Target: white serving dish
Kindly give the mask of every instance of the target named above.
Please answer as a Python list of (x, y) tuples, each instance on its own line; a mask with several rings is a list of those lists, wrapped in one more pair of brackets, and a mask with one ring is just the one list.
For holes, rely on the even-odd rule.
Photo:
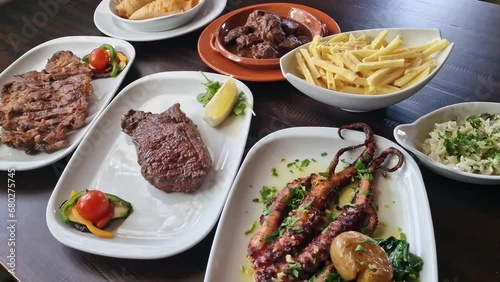
[(397, 126), (394, 130), (394, 137), (399, 144), (411, 152), (427, 167), (431, 170), (445, 177), (459, 181), (476, 184), (500, 184), (500, 176), (486, 175), (475, 174), (461, 171), (455, 168), (445, 165), (434, 160), (423, 153), (421, 144), (429, 136), (429, 132), (433, 130), (435, 124), (453, 120), (463, 121), (468, 116), (474, 114), (488, 113), (493, 114), (500, 114), (500, 103), (488, 102), (468, 102), (451, 105), (441, 108), (421, 117), (411, 124), (402, 124)]
[[(263, 185), (281, 187), (298, 177), (306, 176), (310, 173), (325, 171), (332, 157), (340, 148), (360, 143), (365, 139), (364, 133), (358, 131), (346, 130), (342, 132), (345, 141), (338, 137), (337, 128), (317, 127), (295, 127), (271, 133), (257, 142), (250, 150), (244, 160), (235, 180), (217, 228), (208, 263), (205, 282), (231, 281), (254, 281), (250, 275), (242, 273), (240, 267), (250, 268), (246, 255), (248, 244), (252, 235), (244, 235), (254, 222), (258, 221), (264, 206), (251, 200), (260, 198), (259, 191)], [(424, 183), (418, 166), (409, 154), (396, 144), (383, 137), (375, 136), (377, 147), (376, 154), (391, 146), (401, 150), (405, 157), (405, 164), (395, 172), (388, 174), (386, 179), (377, 174), (374, 184), (376, 204), (380, 207), (378, 213), (379, 219), (387, 224), (385, 228), (379, 227), (374, 236), (396, 235), (398, 226), (406, 234), (412, 252), (422, 257), (424, 261), (424, 267), (420, 274), (420, 281), (437, 282), (438, 277), (436, 251), (432, 219)], [(297, 159), (301, 160), (312, 157), (317, 161), (300, 174), (297, 170), (292, 174), (287, 166), (288, 161)], [(351, 161), (356, 158), (360, 151), (346, 152), (341, 158)], [(271, 175), (271, 170), (274, 166), (279, 176), (275, 177)], [(395, 164), (397, 158), (391, 158), (389, 166)], [(329, 154), (324, 157), (320, 156), (324, 152)]]
[[(311, 42), (289, 52), (280, 59), (280, 67), (283, 75), (293, 86), (306, 95), (320, 102), (350, 111), (364, 112), (384, 108), (397, 103), (411, 96), (416, 93), (422, 88), (434, 77), (444, 64), (454, 46), (452, 42), (447, 48), (434, 55), (438, 65), (430, 74), (419, 82), (412, 86), (394, 93), (373, 95), (365, 95), (345, 93), (324, 88), (308, 83), (306, 80), (302, 79), (296, 67), (297, 66), (295, 54), (300, 49), (309, 46)], [(390, 29), (375, 29), (345, 32), (347, 34), (352, 34), (357, 37), (365, 34), (373, 38), (382, 30), (388, 30), (387, 41), (392, 40), (395, 36), (399, 34), (403, 36), (405, 46), (410, 46), (423, 44), (433, 40), (442, 38), (440, 30), (435, 29), (388, 28)], [(321, 39), (325, 41), (338, 35), (332, 35)]]
[(222, 12), (226, 5), (227, 0), (206, 0), (205, 4), (192, 20), (176, 28), (168, 30), (153, 32), (137, 31), (125, 29), (114, 20), (112, 13), (109, 7), (111, 0), (102, 0), (94, 12), (94, 22), (96, 26), (100, 31), (109, 36), (122, 39), (129, 41), (135, 41), (142, 42), (166, 39), (176, 37), (191, 32), (206, 25), (212, 21)]
[(11, 148), (0, 143), (0, 170), (6, 170), (12, 168), (20, 171), (34, 169), (51, 164), (65, 157), (76, 148), (89, 128), (89, 124), (101, 113), (111, 100), (133, 63), (136, 55), (134, 47), (129, 43), (120, 39), (106, 37), (90, 36), (71, 36), (69, 37), (63, 37), (48, 41), (32, 49), (24, 54), (0, 74), (0, 86), (14, 80), (14, 75), (21, 74), (28, 71), (44, 69), (48, 59), (57, 51), (68, 50), (81, 58), (103, 44), (109, 44), (115, 47), (118, 51), (122, 51), (128, 58), (128, 63), (124, 70), (115, 78), (96, 79), (92, 80), (92, 85), (94, 89), (94, 94), (87, 99), (89, 114), (84, 127), (70, 132), (69, 136), (70, 146), (49, 154), (41, 152), (35, 155), (27, 155), (24, 151)]
[[(137, 80), (126, 87), (118, 94), (92, 127), (71, 159), (58, 182), (48, 202), (46, 213), (46, 219), (48, 227), (53, 236), (63, 244), (76, 249), (95, 254), (113, 257), (141, 259), (152, 259), (166, 257), (179, 253), (193, 246), (205, 237), (213, 227), (218, 219), (238, 169), (246, 143), (251, 119), (250, 110), (246, 110), (243, 116), (231, 116), (215, 129), (203, 121), (202, 116), (203, 107), (196, 99), (197, 94), (205, 91), (205, 86), (200, 83), (206, 82), (201, 72), (165, 72), (147, 76)], [(213, 160), (213, 166), (199, 191), (192, 194), (176, 193), (165, 193), (151, 186), (141, 175), (140, 167), (137, 163), (136, 150), (131, 137), (121, 131), (121, 116), (130, 109), (149, 111), (155, 113), (162, 112), (175, 103), (180, 103), (182, 109), (196, 124)], [(115, 237), (111, 239), (102, 239), (91, 234), (78, 231), (61, 221), (57, 209), (68, 197), (73, 189), (78, 191), (85, 188), (101, 190), (118, 196), (130, 202), (133, 206), (133, 213), (124, 221), (113, 229)], [(237, 81), (237, 88), (245, 93), (249, 105), (253, 104), (252, 92), (242, 83)], [(217, 74), (205, 73), (210, 79), (225, 82), (229, 77)]]
[(184, 12), (180, 13), (163, 16), (149, 19), (139, 20), (131, 20), (120, 17), (117, 13), (115, 9), (116, 5), (120, 2), (117, 0), (109, 0), (109, 9), (114, 21), (119, 25), (125, 29), (134, 31), (151, 32), (164, 31), (174, 29), (178, 27), (183, 25), (191, 20), (201, 11), (204, 4), (207, 0), (199, 0), (198, 4), (192, 8)]

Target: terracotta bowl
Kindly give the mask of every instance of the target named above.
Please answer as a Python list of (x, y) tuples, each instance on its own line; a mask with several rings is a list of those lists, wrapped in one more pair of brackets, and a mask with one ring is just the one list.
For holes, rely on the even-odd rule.
[(283, 18), (286, 18), (294, 20), (304, 25), (310, 33), (311, 39), (316, 35), (326, 35), (328, 32), (324, 24), (323, 24), (312, 14), (300, 8), (292, 7), (286, 3), (269, 3), (265, 4), (252, 5), (229, 14), (227, 20), (223, 22), (215, 33), (211, 35), (211, 39), (210, 44), (213, 49), (225, 57), (245, 67), (256, 69), (266, 69), (279, 68), (279, 58), (267, 59), (259, 59), (240, 56), (233, 53), (224, 47), (223, 40), (227, 33), (234, 28), (245, 24), (250, 13), (256, 10), (261, 10), (274, 13)]

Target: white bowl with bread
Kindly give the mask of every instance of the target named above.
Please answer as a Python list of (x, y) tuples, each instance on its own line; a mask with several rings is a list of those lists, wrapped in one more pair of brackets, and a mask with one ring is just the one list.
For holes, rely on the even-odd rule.
[(361, 112), (370, 111), (387, 107), (410, 97), (426, 85), (439, 71), (452, 51), (454, 45), (441, 37), (441, 32), (437, 29), (390, 28), (346, 32), (315, 40), (289, 52), (280, 58), (280, 65), (283, 76), (296, 88), (306, 95), (320, 102), (349, 111)]
[(111, 0), (109, 3), (109, 8), (114, 21), (121, 27), (127, 30), (146, 32), (156, 32), (174, 29), (185, 24), (194, 18), (201, 9), (206, 0)]

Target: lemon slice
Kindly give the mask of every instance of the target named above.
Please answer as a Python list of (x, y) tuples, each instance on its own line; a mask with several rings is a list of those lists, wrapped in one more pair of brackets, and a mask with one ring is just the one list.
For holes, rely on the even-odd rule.
[(217, 126), (225, 120), (231, 113), (238, 99), (238, 92), (235, 80), (230, 76), (227, 81), (222, 85), (214, 95), (210, 101), (205, 106), (203, 114), (203, 118), (207, 123), (213, 127)]

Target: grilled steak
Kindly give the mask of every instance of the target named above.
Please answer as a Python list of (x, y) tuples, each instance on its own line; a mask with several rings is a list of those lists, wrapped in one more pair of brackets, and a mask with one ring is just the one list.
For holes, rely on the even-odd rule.
[(141, 167), (141, 172), (144, 178), (156, 188), (166, 192), (180, 192), (191, 193), (199, 189), (212, 164), (211, 157), (201, 138), (196, 126), (182, 111), (179, 104), (175, 104), (164, 112), (159, 114), (147, 112), (131, 110), (124, 114), (121, 121), (122, 130), (132, 138), (136, 148), (138, 159), (138, 163)]
[(0, 124), (4, 131), (1, 136), (2, 142), (8, 146), (23, 150), (28, 154), (34, 154), (41, 151), (50, 153), (62, 148), (68, 146), (67, 132), (72, 129), (76, 129), (83, 126), (88, 115), (88, 109), (87, 97), (93, 94), (93, 88), (91, 84), (91, 72), (87, 64), (81, 63), (79, 58), (69, 51), (61, 51), (54, 54), (49, 60), (45, 70), (40, 72), (32, 71), (16, 76), (22, 80), (10, 82), (2, 86), (0, 108)]

